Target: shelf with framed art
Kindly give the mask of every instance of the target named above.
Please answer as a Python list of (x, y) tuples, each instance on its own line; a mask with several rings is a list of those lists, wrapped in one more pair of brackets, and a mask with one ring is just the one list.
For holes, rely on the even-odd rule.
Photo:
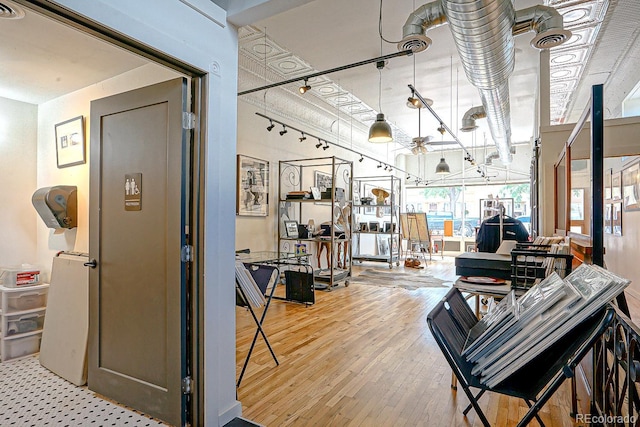
[(399, 219), (401, 202), (401, 179), (394, 176), (374, 176), (372, 177), (356, 177), (353, 181), (353, 231), (352, 248), (354, 261), (372, 261), (388, 263), (390, 269), (400, 264), (400, 223)]
[(353, 162), (333, 156), (316, 158), (280, 161), (279, 168), (278, 196), (279, 200), (278, 229), (278, 252), (308, 254), (313, 270), (315, 289), (331, 289), (343, 282), (347, 287), (351, 276), (352, 258), (351, 231)]

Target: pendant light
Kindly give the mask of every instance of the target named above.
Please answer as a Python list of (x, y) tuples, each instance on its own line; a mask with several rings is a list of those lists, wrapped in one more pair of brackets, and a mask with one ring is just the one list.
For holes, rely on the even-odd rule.
[[(440, 161), (436, 167), (436, 169), (435, 173), (439, 175), (446, 175), (450, 173), (450, 169), (448, 164), (447, 164), (443, 155), (443, 150), (441, 145), (441, 157)], [(441, 134), (441, 140), (444, 133), (446, 131), (444, 127), (441, 122), (439, 129), (437, 129)]]
[[(387, 143), (393, 141), (392, 130), (389, 124), (385, 119), (384, 114), (381, 112), (377, 114), (376, 121), (370, 126), (368, 142), (379, 143)], [(379, 108), (381, 111), (381, 92), (382, 70), (384, 67), (384, 61), (378, 61), (376, 65), (379, 71)]]

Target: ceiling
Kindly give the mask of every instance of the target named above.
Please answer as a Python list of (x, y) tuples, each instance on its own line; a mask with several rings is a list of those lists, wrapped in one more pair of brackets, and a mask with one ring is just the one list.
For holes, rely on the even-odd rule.
[(33, 104), (39, 104), (107, 79), (143, 65), (149, 62), (137, 56), (64, 25), (25, 9), (11, 1), (0, 0), (0, 89), (0, 96)]
[[(493, 145), (485, 119), (478, 120), (479, 129), (471, 133), (458, 132), (460, 119), (466, 110), (481, 103), (477, 89), (468, 84), (447, 24), (428, 31), (433, 43), (429, 49), (411, 56), (390, 59), (380, 72), (373, 63), (310, 79), (311, 91), (301, 96), (297, 90), (302, 81), (241, 96), (239, 100), (283, 121), (304, 124), (304, 130), (330, 140), (381, 156), (392, 163), (396, 154), (410, 152), (405, 148), (413, 137), (433, 135), (435, 140), (452, 138), (437, 134), (438, 121), (426, 110), (419, 115), (418, 110), (407, 108), (408, 85), (413, 84), (422, 96), (433, 100), (433, 109), (466, 146)], [(228, 10), (230, 21), (242, 25), (239, 29), (239, 91), (245, 90), (397, 52), (395, 43), (382, 42), (379, 35), (380, 1), (366, 0), (248, 0), (241, 2), (214, 0)], [(588, 99), (590, 84), (605, 83), (606, 118), (620, 117), (621, 102), (635, 87), (640, 66), (640, 26), (640, 3), (635, 0), (548, 0), (563, 14), (575, 37), (565, 45), (551, 51), (551, 89), (552, 124), (576, 121)], [(146, 60), (61, 24), (27, 11), (22, 19), (3, 19), (22, 8), (10, 0), (0, 0), (0, 96), (37, 104), (91, 85), (145, 64)], [(539, 51), (530, 46), (533, 32), (515, 37), (515, 69), (510, 79), (512, 142), (530, 144), (537, 128), (535, 117), (539, 69)], [(413, 0), (387, 1), (382, 2), (382, 34), (388, 41), (401, 39), (402, 26), (411, 12), (422, 4)], [(366, 140), (367, 129), (378, 111), (382, 111), (395, 128), (395, 143), (372, 147)], [(539, 4), (543, 0), (514, 0), (516, 10)]]
[[(418, 121), (418, 111), (407, 108), (408, 84), (413, 84), (423, 97), (434, 100), (432, 108), (466, 146), (492, 144), (486, 120), (478, 120), (479, 129), (468, 134), (458, 131), (462, 115), (471, 107), (481, 105), (477, 89), (468, 83), (447, 24), (428, 31), (427, 36), (434, 40), (430, 48), (413, 56), (390, 59), (380, 74), (373, 63), (308, 80), (313, 89), (302, 96), (297, 91), (303, 80), (279, 88), (243, 95), (241, 99), (284, 119), (298, 120), (317, 132), (336, 133), (332, 128), (336, 120), (351, 131), (356, 128), (359, 140), (349, 142), (366, 148), (366, 131), (380, 110), (395, 127), (395, 142), (407, 145), (420, 132), (420, 136), (433, 135), (440, 139), (436, 129), (439, 123), (425, 110)], [(298, 6), (240, 27), (240, 61), (239, 90), (243, 91), (391, 53), (397, 52), (396, 43), (382, 42), (379, 34), (380, 2), (368, 0), (316, 0), (292, 2)], [(514, 0), (516, 10), (540, 4), (554, 6), (565, 18), (565, 27), (574, 32), (571, 40), (550, 52), (551, 98), (551, 124), (575, 122), (585, 108), (592, 84), (604, 83), (608, 118), (619, 117), (621, 100), (636, 86), (640, 45), (637, 41), (639, 30), (640, 2), (633, 0)], [(510, 78), (512, 143), (530, 143), (536, 134), (536, 117), (540, 52), (529, 44), (535, 33), (531, 32), (515, 37), (515, 69)], [(423, 4), (414, 0), (388, 1), (382, 3), (382, 34), (386, 40), (397, 41), (402, 37), (402, 26), (411, 12)]]

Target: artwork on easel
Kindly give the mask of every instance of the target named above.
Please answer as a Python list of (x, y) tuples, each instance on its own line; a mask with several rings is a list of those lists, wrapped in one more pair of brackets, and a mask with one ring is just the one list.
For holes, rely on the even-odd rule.
[(400, 213), (400, 222), (402, 238), (407, 240), (428, 242), (430, 238), (427, 220), (426, 213)]

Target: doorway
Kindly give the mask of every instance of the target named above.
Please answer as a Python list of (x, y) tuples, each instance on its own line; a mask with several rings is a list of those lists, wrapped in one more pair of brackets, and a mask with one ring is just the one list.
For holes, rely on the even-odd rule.
[[(176, 76), (186, 79), (184, 85), (187, 95), (186, 110), (197, 114), (203, 102), (202, 90), (204, 72), (135, 44), (108, 30), (43, 1), (23, 2), (26, 14), (24, 20), (7, 23), (17, 29), (25, 25), (30, 20), (37, 25), (51, 25), (57, 29), (46, 31), (47, 35), (38, 42), (26, 42), (26, 48), (13, 48), (18, 52), (36, 58), (56, 44), (63, 44), (76, 61), (75, 66), (57, 68), (52, 58), (47, 68), (50, 77), (55, 74), (60, 87), (73, 80), (82, 86), (67, 89), (74, 97), (52, 92), (57, 88), (55, 79), (39, 81), (29, 74), (27, 80), (31, 80), (34, 87), (49, 85), (49, 98), (41, 100), (21, 100), (17, 102), (33, 103), (40, 117), (32, 124), (38, 128), (36, 133), (38, 140), (34, 143), (38, 164), (37, 177), (34, 169), (32, 181), (41, 187), (61, 182), (77, 184), (80, 196), (79, 214), (82, 219), (77, 229), (55, 236), (44, 230), (33, 231), (33, 240), (38, 241), (37, 256), (51, 264), (51, 255), (60, 250), (86, 252), (92, 255), (88, 215), (91, 196), (88, 177), (89, 163), (62, 169), (50, 166), (49, 157), (56, 152), (48, 151), (46, 137), (53, 124), (64, 120), (54, 116), (58, 113), (69, 115), (69, 110), (78, 109), (86, 123), (90, 122), (89, 102), (93, 99), (112, 95)], [(182, 421), (169, 420), (174, 424), (184, 424), (189, 417), (202, 418), (201, 367), (201, 334), (199, 293), (202, 285), (200, 236), (201, 230), (197, 213), (203, 208), (199, 205), (201, 160), (200, 127), (205, 125), (201, 121), (196, 128), (188, 129), (188, 160), (181, 164), (186, 181), (180, 188), (179, 197), (182, 202), (184, 224), (173, 238), (178, 240), (178, 257), (185, 246), (189, 247), (184, 263), (180, 262), (180, 276), (186, 279), (181, 285), (185, 303), (179, 310), (181, 342), (178, 349), (182, 363), (177, 368), (180, 373), (179, 391), (171, 399), (186, 400), (181, 406), (191, 409), (193, 415), (181, 415)], [(93, 79), (79, 73), (76, 79), (64, 75), (64, 69), (77, 72), (94, 67), (96, 75)], [(113, 69), (105, 63), (109, 54), (128, 55), (129, 59), (114, 61)], [(69, 32), (76, 32), (80, 37), (84, 48), (75, 50)], [(184, 124), (191, 124), (197, 120), (188, 115)], [(93, 61), (88, 68), (81, 66), (82, 61)], [(32, 64), (29, 73), (41, 67)], [(87, 145), (87, 158), (91, 158), (91, 150)], [(113, 75), (104, 75), (105, 70), (110, 70)], [(11, 41), (18, 43), (21, 35)]]

